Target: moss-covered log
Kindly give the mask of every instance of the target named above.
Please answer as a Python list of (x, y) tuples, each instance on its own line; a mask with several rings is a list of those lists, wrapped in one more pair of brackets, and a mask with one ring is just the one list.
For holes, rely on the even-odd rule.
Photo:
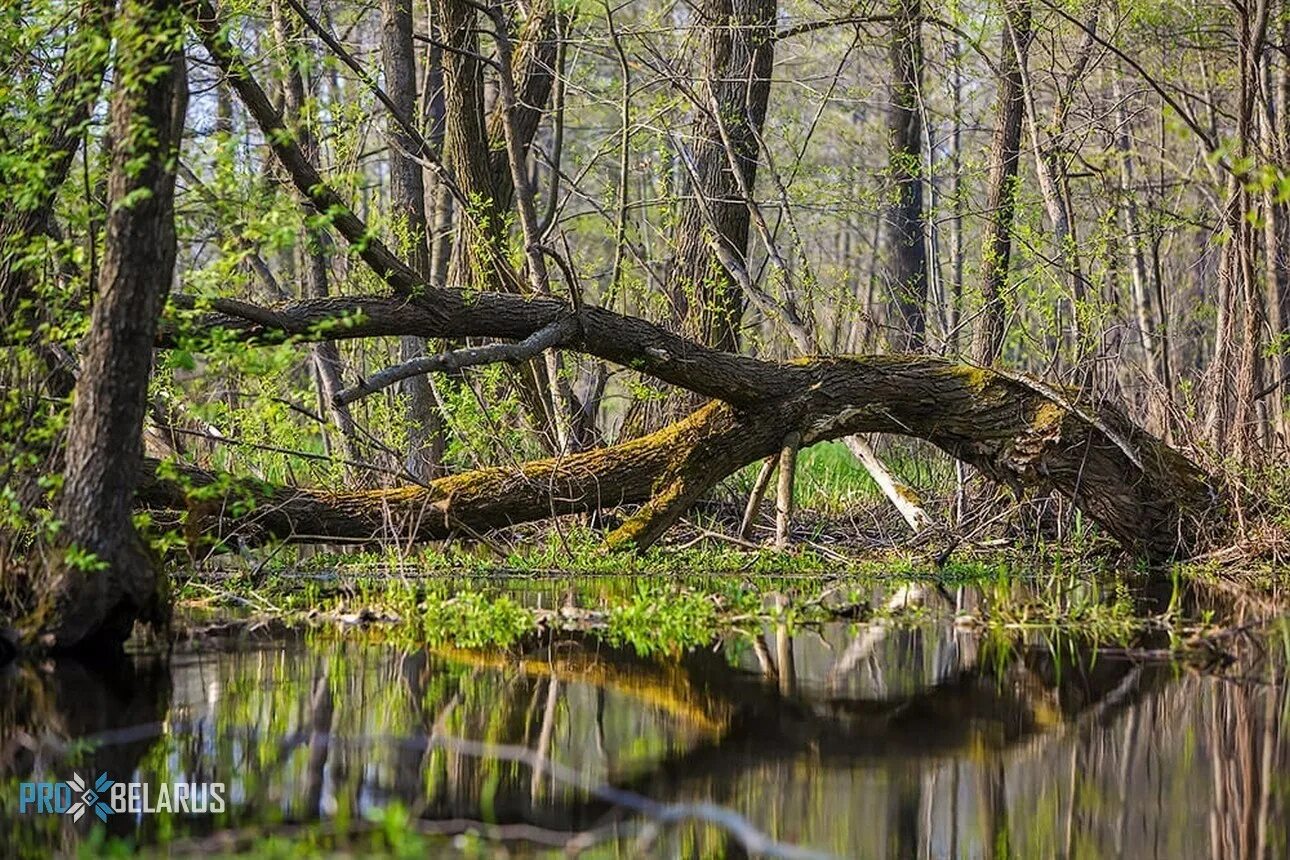
[[(141, 490), (143, 503), (172, 508), (189, 506), (218, 520), (220, 530), (249, 529), (248, 538), (271, 537), (290, 540), (436, 539), (564, 514), (642, 502), (643, 508), (609, 537), (610, 544), (650, 546), (701, 494), (741, 467), (777, 452), (786, 435), (797, 430), (806, 445), (855, 433), (895, 433), (925, 439), (1008, 487), (1057, 490), (1129, 548), (1153, 560), (1190, 553), (1223, 522), (1220, 494), (1197, 466), (1108, 407), (1078, 406), (1039, 383), (1003, 373), (919, 356), (816, 358), (772, 366), (771, 375), (794, 379), (793, 392), (744, 406), (716, 401), (656, 433), (618, 445), (562, 458), (468, 472), (418, 486), (340, 493), (234, 481), (228, 490), (191, 506), (177, 482), (150, 477)], [(236, 518), (226, 513), (250, 502), (252, 510)], [(191, 472), (194, 483), (211, 485), (213, 477)]]

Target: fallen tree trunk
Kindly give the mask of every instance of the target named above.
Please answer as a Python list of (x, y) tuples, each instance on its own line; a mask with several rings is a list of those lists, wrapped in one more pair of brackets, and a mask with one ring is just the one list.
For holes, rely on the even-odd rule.
[[(851, 358), (818, 358), (786, 364), (765, 363), (765, 399), (740, 405), (717, 401), (653, 434), (615, 446), (570, 456), (463, 473), (418, 486), (348, 492), (279, 487), (238, 479), (214, 494), (215, 477), (197, 472), (186, 473), (194, 485), (206, 485), (203, 502), (190, 501), (179, 482), (147, 476), (139, 496), (146, 505), (192, 509), (216, 537), (244, 529), (243, 540), (431, 540), (565, 514), (640, 503), (644, 506), (607, 538), (611, 546), (649, 547), (701, 495), (738, 469), (778, 452), (787, 434), (801, 432), (803, 446), (856, 433), (896, 433), (924, 439), (1018, 492), (1031, 488), (1059, 491), (1132, 551), (1155, 561), (1185, 555), (1204, 543), (1223, 524), (1222, 495), (1194, 464), (1108, 407), (1078, 407), (1044, 385), (1003, 373), (921, 356), (882, 356)], [(229, 517), (239, 506), (248, 513)]]

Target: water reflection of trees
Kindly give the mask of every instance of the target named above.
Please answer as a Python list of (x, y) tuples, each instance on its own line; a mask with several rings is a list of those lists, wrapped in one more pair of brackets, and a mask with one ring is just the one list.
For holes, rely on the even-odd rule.
[[(75, 825), (68, 816), (18, 814), (18, 782), (25, 780), (64, 780), (74, 771), (91, 777), (105, 771), (118, 780), (136, 771), (150, 756), (171, 702), (171, 671), (161, 660), (148, 658), (92, 664), (63, 659), (0, 666), (0, 854), (48, 854), (50, 849), (68, 849), (87, 828)], [(107, 821), (107, 832), (123, 836), (132, 832), (133, 824), (115, 815)], [(92, 749), (74, 744), (76, 739), (97, 735), (110, 735), (114, 742)]]
[[(425, 819), (477, 819), (534, 825), (571, 834), (633, 815), (531, 763), (474, 755), (435, 742), (437, 738), (466, 738), (516, 746), (573, 771), (589, 783), (613, 783), (657, 799), (711, 801), (738, 811), (777, 838), (851, 856), (1153, 856), (1268, 857), (1286, 854), (1287, 796), (1276, 775), (1290, 771), (1285, 650), (1249, 654), (1221, 677), (1166, 665), (1097, 658), (1075, 642), (999, 642), (950, 627), (831, 626), (793, 632), (783, 626), (673, 658), (645, 658), (583, 636), (533, 643), (521, 654), (411, 651), (352, 642), (294, 643), (256, 650), (179, 657), (165, 670), (139, 661), (109, 673), (74, 666), (9, 668), (0, 682), (0, 766), (9, 780), (60, 770), (61, 741), (165, 721), (165, 729), (99, 749), (93, 767), (153, 779), (230, 782), (233, 803), (224, 817), (187, 822), (189, 831), (327, 819), (344, 823), (397, 799)], [(661, 829), (656, 850), (734, 852), (726, 833), (696, 825)], [(6, 814), (6, 833), (36, 840), (35, 823)], [(162, 819), (146, 817), (135, 825), (145, 840), (158, 837)]]
[[(1287, 797), (1274, 776), (1290, 767), (1290, 746), (1284, 733), (1290, 713), (1282, 654), (1249, 655), (1242, 678), (1202, 674), (1165, 665), (1099, 659), (1067, 640), (998, 652), (976, 638), (941, 630), (878, 631), (866, 626), (849, 638), (807, 633), (786, 649), (783, 629), (767, 631), (767, 653), (792, 654), (797, 665), (758, 666), (765, 674), (796, 677), (794, 694), (749, 704), (720, 749), (698, 749), (657, 765), (636, 784), (645, 791), (726, 802), (757, 821), (785, 821), (787, 829), (815, 846), (865, 856), (1002, 856), (1285, 857)], [(861, 688), (839, 696), (838, 666), (862, 673), (864, 662), (873, 674)], [(911, 677), (922, 687), (907, 693)], [(858, 662), (857, 643), (867, 654)]]

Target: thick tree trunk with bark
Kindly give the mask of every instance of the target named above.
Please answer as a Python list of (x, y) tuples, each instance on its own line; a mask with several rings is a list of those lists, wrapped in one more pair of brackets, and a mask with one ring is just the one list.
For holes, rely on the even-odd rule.
[[(698, 92), (710, 102), (700, 107), (691, 157), (697, 176), (681, 206), (676, 233), (677, 245), (668, 284), (681, 332), (722, 350), (737, 350), (745, 300), (744, 291), (717, 256), (710, 240), (714, 231), (716, 240), (742, 261), (747, 254), (750, 212), (739, 188), (754, 189), (760, 136), (767, 109), (773, 64), (776, 3), (772, 0), (706, 0), (695, 9), (704, 45), (704, 72)], [(723, 124), (743, 176), (735, 177), (717, 120)]]
[(182, 54), (181, 22), (177, 3), (157, 0), (126, 5), (111, 108), (112, 163), (108, 187), (109, 212), (96, 301), (68, 427), (64, 480), (56, 511), (61, 524), (55, 552), (39, 589), (41, 603), (24, 625), (24, 635), (50, 648), (67, 649), (98, 641), (120, 643), (138, 619), (159, 621), (165, 602), (163, 586), (132, 524), (132, 502), (142, 448), (142, 429), (158, 318), (173, 275), (176, 249), (173, 203), (175, 164), (184, 118), (187, 91)]
[[(678, 140), (683, 176), (673, 253), (664, 288), (670, 305), (670, 324), (687, 337), (722, 350), (737, 351), (750, 283), (742, 283), (731, 266), (748, 272), (748, 243), (754, 202), (746, 198), (755, 189), (761, 135), (767, 110), (774, 59), (776, 0), (704, 0), (693, 8), (702, 48), (702, 70), (691, 94), (695, 115), (693, 134)], [(683, 394), (662, 399), (646, 399), (633, 404), (623, 423), (624, 435), (648, 433), (692, 411), (701, 401)]]
[(498, 205), (489, 158), (490, 149), (485, 117), (477, 13), (475, 8), (458, 0), (434, 0), (435, 23), (444, 45), (443, 64), (445, 123), (443, 158), (467, 201), (466, 210), (458, 213), (448, 283), (457, 288), (475, 287), (489, 282), (495, 260), (504, 253), (503, 209)]

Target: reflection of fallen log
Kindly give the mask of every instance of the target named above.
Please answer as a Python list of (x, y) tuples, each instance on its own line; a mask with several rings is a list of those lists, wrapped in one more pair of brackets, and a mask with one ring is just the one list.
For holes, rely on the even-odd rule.
[(1011, 748), (1027, 739), (1058, 730), (1085, 731), (1094, 723), (1103, 723), (1173, 677), (1168, 667), (1145, 667), (1122, 661), (1101, 660), (1081, 667), (1068, 665), (1057, 673), (1046, 653), (1020, 652), (1000, 670), (984, 666), (965, 672), (948, 682), (908, 696), (883, 700), (779, 696), (773, 687), (749, 676), (741, 680), (725, 677), (721, 694), (739, 705), (725, 737), (697, 746), (627, 778), (629, 784), (665, 793), (674, 782), (711, 779), (714, 784), (728, 784), (736, 773), (763, 763), (802, 756), (839, 763), (906, 761), (972, 755)]
[[(565, 683), (581, 683), (619, 693), (670, 714), (687, 727), (715, 737), (723, 736), (737, 707), (736, 703), (714, 694), (697, 683), (684, 664), (647, 661), (633, 658), (628, 651), (600, 646), (594, 651), (579, 647), (556, 647), (520, 657), (505, 653), (445, 647), (433, 648), (433, 653), (451, 662), (500, 670), (517, 671), (528, 677), (549, 678)], [(561, 646), (572, 644), (562, 640)]]

